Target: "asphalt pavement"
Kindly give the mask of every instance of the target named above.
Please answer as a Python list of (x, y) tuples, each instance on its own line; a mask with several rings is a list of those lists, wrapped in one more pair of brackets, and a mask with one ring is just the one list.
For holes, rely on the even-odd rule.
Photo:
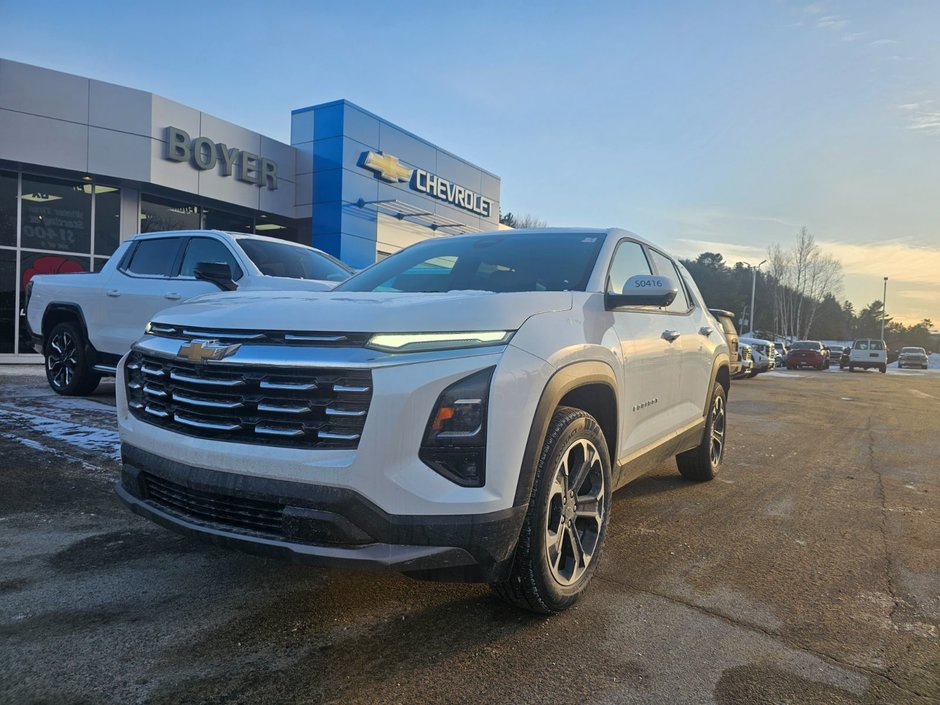
[(418, 582), (394, 574), (323, 572), (209, 547), (172, 534), (124, 511), (112, 491), (120, 466), (110, 383), (86, 400), (55, 397), (40, 377), (0, 372), (0, 704), (384, 703), (937, 703), (940, 699), (940, 374), (916, 372), (777, 372), (733, 384), (729, 405), (729, 443), (723, 471), (713, 483), (684, 482), (670, 463), (615, 494), (607, 543), (597, 577), (579, 605), (550, 619), (521, 613), (497, 601), (485, 586)]

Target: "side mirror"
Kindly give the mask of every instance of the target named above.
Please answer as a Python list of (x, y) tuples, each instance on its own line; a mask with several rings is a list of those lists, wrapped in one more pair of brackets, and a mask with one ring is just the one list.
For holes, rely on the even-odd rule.
[(194, 270), (194, 275), (196, 279), (210, 282), (216, 285), (223, 291), (233, 291), (238, 288), (232, 277), (232, 272), (228, 263), (222, 262), (198, 262)]
[(640, 306), (655, 306), (660, 307), (669, 306), (676, 298), (678, 291), (669, 277), (650, 275), (637, 275), (629, 278), (623, 286), (622, 293), (618, 294), (609, 292), (605, 293), (605, 309), (610, 310), (623, 307)]

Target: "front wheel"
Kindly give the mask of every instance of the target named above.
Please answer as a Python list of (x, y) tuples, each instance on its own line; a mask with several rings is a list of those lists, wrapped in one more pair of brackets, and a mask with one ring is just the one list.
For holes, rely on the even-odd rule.
[(879, 368), (880, 372), (882, 373), (886, 373), (886, 365), (880, 365)]
[(51, 388), (60, 395), (71, 396), (89, 394), (95, 389), (100, 381), (101, 375), (93, 370), (86, 356), (84, 336), (79, 326), (73, 322), (64, 322), (56, 325), (50, 333), (45, 346), (45, 364), (47, 380)]
[(680, 474), (687, 479), (698, 481), (712, 480), (717, 474), (723, 459), (726, 436), (726, 392), (721, 384), (716, 382), (712, 394), (709, 412), (701, 442), (697, 447), (676, 456), (676, 461)]
[(553, 415), (538, 462), (527, 514), (516, 549), (508, 579), (492, 585), (495, 593), (510, 604), (541, 614), (560, 612), (575, 603), (587, 586), (597, 566), (607, 529), (611, 489), (611, 467), (607, 444), (600, 426), (592, 416), (581, 410), (560, 406)]

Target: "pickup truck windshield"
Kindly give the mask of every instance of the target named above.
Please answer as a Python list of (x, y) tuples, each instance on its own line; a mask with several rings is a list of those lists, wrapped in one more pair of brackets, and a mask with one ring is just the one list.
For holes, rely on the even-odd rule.
[(239, 238), (238, 243), (247, 255), (264, 275), (300, 279), (322, 280), (339, 282), (348, 279), (352, 272), (346, 265), (324, 253), (315, 252), (299, 246), (245, 238)]
[(584, 291), (605, 236), (601, 234), (534, 234), (506, 232), (489, 236), (450, 237), (425, 241), (393, 255), (355, 276), (337, 287), (335, 291), (380, 292), (445, 292), (457, 290), (476, 290), (494, 292), (566, 291)]
[(817, 351), (821, 349), (821, 344), (817, 342), (807, 341), (800, 341), (793, 343), (790, 350), (815, 350)]

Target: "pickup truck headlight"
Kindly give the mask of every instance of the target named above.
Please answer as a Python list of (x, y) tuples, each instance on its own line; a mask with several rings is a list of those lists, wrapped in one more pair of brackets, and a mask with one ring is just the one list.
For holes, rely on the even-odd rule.
[(449, 386), (441, 393), (429, 418), (419, 456), (424, 463), (443, 476), (459, 485), (467, 487), (482, 487), (485, 481), (486, 423), (489, 388), (495, 367), (491, 367), (468, 376)]
[(409, 333), (381, 333), (373, 335), (367, 343), (367, 347), (379, 350), (393, 352), (417, 352), (435, 350), (467, 348), (506, 344), (512, 336), (513, 331), (477, 331), (471, 332)]

